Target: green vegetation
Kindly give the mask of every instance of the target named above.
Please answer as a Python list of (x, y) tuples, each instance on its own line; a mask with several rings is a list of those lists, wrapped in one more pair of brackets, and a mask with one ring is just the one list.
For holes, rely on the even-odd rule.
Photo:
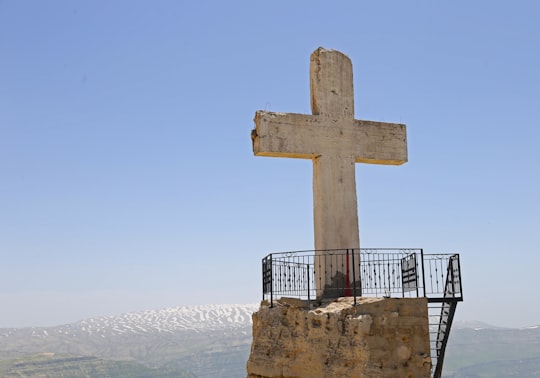
[(246, 376), (246, 366), (251, 344), (251, 331), (250, 327), (217, 331), (205, 331), (181, 330), (175, 333), (149, 332), (117, 334), (104, 337), (99, 334), (90, 335), (76, 330), (71, 330), (69, 336), (55, 328), (36, 329), (0, 330), (0, 377), (172, 377), (225, 378)]
[(137, 363), (129, 361), (109, 361), (87, 356), (80, 356), (58, 355), (51, 353), (41, 353), (43, 354), (31, 355), (20, 358), (0, 361), (0, 376), (7, 378), (15, 377), (19, 378), (30, 377), (50, 378), (61, 377), (86, 377), (105, 378), (109, 377), (120, 378), (148, 378), (152, 377), (163, 378), (195, 378), (196, 376), (188, 372), (172, 369), (159, 368), (155, 369), (149, 368)]
[(514, 360), (508, 360), (492, 361), (479, 364), (475, 364), (462, 368), (450, 375), (445, 375), (445, 377), (452, 378), (503, 378), (512, 377), (527, 378), (540, 377), (540, 357), (535, 358)]
[(448, 378), (518, 377), (523, 378), (540, 377), (540, 329), (483, 329), (479, 330), (469, 329), (458, 329), (451, 332), (444, 365), (443, 377)]

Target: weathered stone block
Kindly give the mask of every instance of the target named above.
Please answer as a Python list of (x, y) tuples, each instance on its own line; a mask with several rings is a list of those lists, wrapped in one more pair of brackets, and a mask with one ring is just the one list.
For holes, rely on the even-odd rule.
[(388, 377), (429, 377), (431, 368), (427, 305), (426, 298), (406, 298), (402, 299), (382, 298), (362, 298), (355, 307), (351, 298), (342, 298), (313, 309), (288, 301), (279, 301), (275, 307), (269, 307), (267, 303), (263, 303), (258, 312), (253, 315), (253, 341), (251, 354), (247, 363), (248, 378), (288, 378), (351, 377), (359, 378)]

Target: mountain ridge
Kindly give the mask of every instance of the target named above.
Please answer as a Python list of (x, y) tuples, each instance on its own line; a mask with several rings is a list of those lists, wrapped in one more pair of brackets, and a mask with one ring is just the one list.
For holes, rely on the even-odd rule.
[[(91, 333), (99, 330), (100, 325), (114, 327), (119, 334), (131, 330), (125, 326), (130, 323), (138, 323), (141, 328), (133, 330), (143, 332), (147, 331), (142, 324), (159, 332), (169, 332), (183, 329), (190, 330), (214, 330), (241, 327), (251, 324), (251, 314), (259, 309), (259, 303), (251, 303), (249, 304), (214, 304), (167, 307), (155, 310), (146, 310), (121, 313), (117, 315), (97, 316), (87, 318), (74, 322), (51, 326), (1, 327), (0, 328), (0, 338), (8, 333), (20, 330), (45, 330), (59, 328), (63, 329), (77, 327), (84, 331)], [(508, 329), (532, 329), (539, 328), (540, 324), (521, 327), (506, 327), (489, 324), (478, 320), (456, 320), (453, 324), (453, 329)], [(158, 324), (166, 324), (167, 326), (160, 329)]]
[(93, 317), (71, 323), (54, 326), (10, 328), (0, 328), (0, 340), (18, 332), (32, 330), (34, 337), (47, 337), (53, 332), (69, 335), (76, 330), (90, 335), (95, 334), (107, 336), (107, 335), (122, 334), (129, 332), (135, 333), (162, 332), (175, 332), (183, 330), (198, 331), (213, 331), (222, 329), (239, 328), (251, 325), (251, 314), (258, 309), (258, 304), (220, 304), (214, 305), (181, 306), (164, 308), (157, 310), (147, 310), (135, 312), (128, 312), (117, 315)]

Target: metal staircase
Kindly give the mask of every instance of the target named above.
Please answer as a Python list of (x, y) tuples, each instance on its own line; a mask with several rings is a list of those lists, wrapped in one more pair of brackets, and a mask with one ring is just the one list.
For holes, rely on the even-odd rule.
[(458, 301), (462, 301), (461, 279), (459, 261), (459, 255), (454, 255), (449, 258), (447, 267), (444, 294), (443, 298), (428, 298), (428, 313), (430, 317), (430, 336), (431, 352), (433, 371), (433, 378), (441, 378), (445, 352), (452, 324)]

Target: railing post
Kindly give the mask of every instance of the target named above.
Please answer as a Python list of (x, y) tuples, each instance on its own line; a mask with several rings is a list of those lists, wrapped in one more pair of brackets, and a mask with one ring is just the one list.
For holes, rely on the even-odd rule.
[(353, 288), (354, 306), (358, 305), (357, 304), (356, 289), (357, 284), (356, 283), (355, 264), (355, 260), (354, 258), (355, 252), (353, 248), (352, 251), (352, 258), (351, 256), (352, 264), (353, 283)]
[(451, 274), (450, 279), (452, 294), (453, 297), (455, 297), (455, 288), (454, 269), (454, 257), (456, 256), (451, 256), (449, 260), (449, 267), (450, 271), (449, 273)]
[(309, 264), (305, 264), (306, 268), (307, 276), (307, 289), (308, 305), (310, 302), (310, 269)]
[[(424, 297), (427, 297), (426, 290), (425, 274), (424, 265), (424, 260), (423, 249), (424, 248), (420, 249), (421, 258), (422, 276), (422, 283), (423, 287)], [(417, 296), (418, 298), (418, 293)]]
[(269, 257), (270, 261), (269, 265), (270, 265), (270, 303), (270, 307), (273, 307), (273, 283), (274, 285), (273, 278), (274, 280), (273, 273), (273, 263), (272, 254), (270, 254)]
[(346, 252), (346, 271), (345, 280), (346, 278), (345, 287), (345, 296), (351, 296), (350, 283), (350, 274), (349, 253), (349, 249), (347, 249)]
[(456, 254), (457, 261), (458, 267), (459, 288), (460, 300), (463, 300), (463, 291), (462, 287), (463, 287), (461, 276), (460, 255), (459, 257), (459, 254)]
[[(419, 276), (418, 269), (418, 262), (416, 258), (415, 257), (416, 262), (415, 266), (416, 282), (417, 282), (416, 287), (416, 298), (420, 297), (419, 296), (419, 279), (418, 274)], [(421, 264), (423, 265), (423, 258)], [(421, 257), (423, 257), (422, 255)]]
[(359, 287), (360, 291), (359, 296), (362, 297), (363, 295), (363, 286), (362, 273), (361, 266), (363, 258), (361, 249), (358, 249), (359, 253), (359, 262), (358, 260), (359, 266)]

